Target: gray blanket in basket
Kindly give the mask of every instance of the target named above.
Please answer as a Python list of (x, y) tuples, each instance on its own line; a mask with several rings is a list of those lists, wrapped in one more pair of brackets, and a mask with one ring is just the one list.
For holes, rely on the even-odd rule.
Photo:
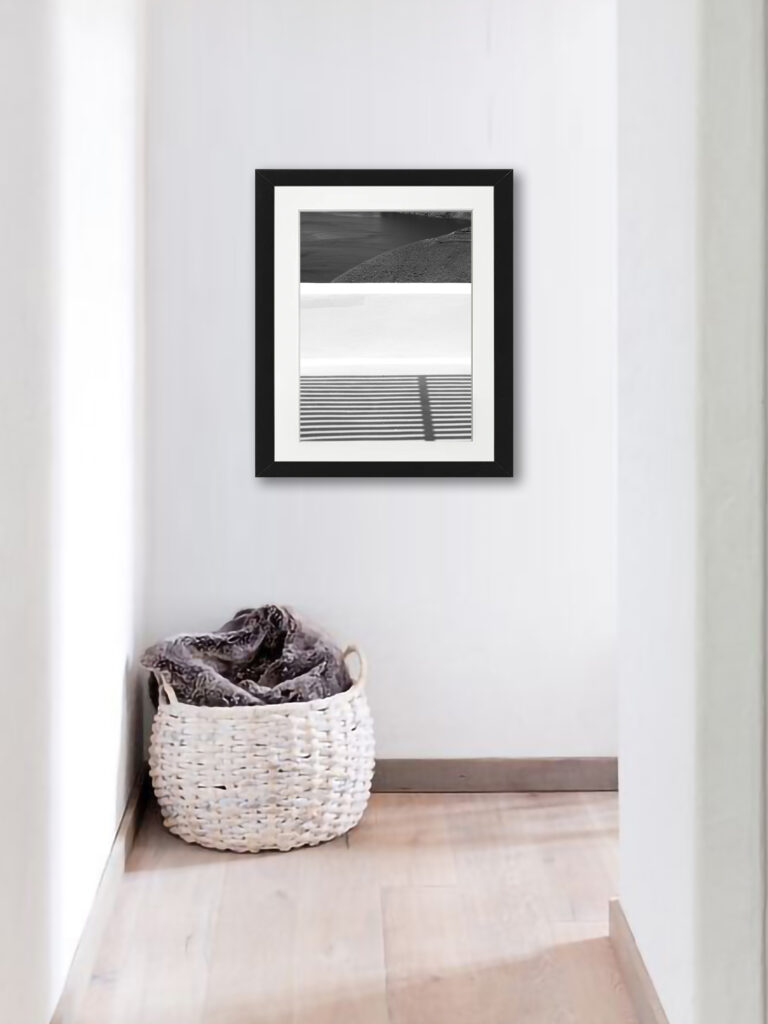
[(340, 650), (316, 633), (306, 628), (286, 609), (268, 604), (262, 608), (241, 610), (219, 630), (211, 633), (177, 635), (148, 648), (141, 658), (142, 665), (153, 673), (153, 701), (157, 693), (157, 676), (161, 675), (171, 683), (179, 700), (184, 703), (209, 706), (255, 705), (300, 702), (333, 695), (348, 689), (352, 685)]

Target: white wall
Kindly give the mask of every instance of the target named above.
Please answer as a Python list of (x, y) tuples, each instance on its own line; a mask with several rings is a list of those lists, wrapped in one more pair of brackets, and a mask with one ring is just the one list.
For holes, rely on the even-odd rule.
[[(147, 641), (178, 630), (215, 627), (240, 606), (286, 601), (345, 640), (359, 641), (370, 657), (379, 754), (383, 756), (602, 755), (615, 753), (614, 520), (614, 385), (615, 24), (612, 0), (334, 0), (222, 0), (164, 0), (149, 13), (148, 270), (149, 532)], [(516, 477), (515, 481), (256, 480), (253, 476), (253, 172), (256, 167), (514, 167), (516, 172)]]
[[(691, 33), (692, 2), (678, 6), (676, 18), (669, 3), (643, 4), (624, 1), (619, 5), (619, 194), (618, 553), (620, 716), (621, 899), (671, 1022), (682, 1024), (693, 1021), (694, 859), (695, 686), (695, 422), (696, 390), (694, 238), (695, 210), (695, 37)], [(651, 53), (665, 74), (650, 72)]]
[(139, 560), (137, 362), (141, 330), (141, 71), (141, 6), (134, 0), (64, 0), (54, 3), (34, 2), (2, 5), (0, 92), (5, 133), (0, 175), (0, 336), (3, 342), (0, 406), (0, 463), (3, 482), (0, 589), (0, 627), (9, 670), (3, 673), (0, 753), (3, 836), (0, 855), (0, 1019), (20, 1024), (43, 1024), (50, 1018), (89, 910), (140, 758), (140, 702), (133, 666)]
[(764, 629), (764, 292), (763, 33), (761, 0), (690, 0), (673, 6), (663, 0), (621, 0), (619, 7), (619, 387), (619, 560), (621, 900), (671, 1024), (762, 1024), (763, 888), (762, 846), (763, 798), (762, 764)]
[(12, 665), (0, 677), (3, 711), (0, 715), (0, 829), (0, 1019), (25, 1024), (42, 1024), (50, 1007), (48, 928), (49, 887), (48, 868), (49, 817), (46, 793), (50, 763), (47, 707), (50, 691), (49, 603), (50, 599), (50, 493), (51, 435), (50, 412), (53, 294), (50, 179), (52, 162), (49, 6), (40, 0), (23, 4), (3, 0), (0, 4), (0, 122), (3, 126), (3, 157), (0, 161), (0, 340), (3, 362), (0, 383), (0, 643)]
[(137, 438), (136, 434), (138, 303), (140, 297), (139, 196), (144, 181), (140, 153), (142, 87), (139, 68), (140, 6), (135, 0), (61, 0), (56, 17), (56, 100), (57, 134), (55, 191), (57, 300), (55, 316), (56, 381), (53, 402), (54, 568), (52, 780), (54, 890), (62, 894), (52, 920), (54, 980), (63, 981), (139, 763), (140, 701), (133, 669), (137, 565)]

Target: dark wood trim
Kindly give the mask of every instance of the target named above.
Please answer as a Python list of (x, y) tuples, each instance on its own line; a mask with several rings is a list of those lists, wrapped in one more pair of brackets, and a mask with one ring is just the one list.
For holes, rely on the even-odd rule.
[(530, 792), (565, 791), (616, 791), (618, 787), (617, 759), (613, 757), (552, 757), (546, 758), (412, 759), (377, 759), (373, 788), (376, 792)]
[(610, 937), (623, 980), (637, 1017), (638, 1024), (669, 1024), (668, 1020), (648, 971), (636, 943), (634, 936), (618, 899), (612, 899), (609, 904), (609, 929)]

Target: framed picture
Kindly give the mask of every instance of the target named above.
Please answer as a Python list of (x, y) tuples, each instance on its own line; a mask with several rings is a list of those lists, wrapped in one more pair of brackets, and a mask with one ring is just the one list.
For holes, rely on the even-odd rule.
[(513, 217), (512, 170), (382, 171), (257, 170), (256, 175), (256, 476), (513, 476)]

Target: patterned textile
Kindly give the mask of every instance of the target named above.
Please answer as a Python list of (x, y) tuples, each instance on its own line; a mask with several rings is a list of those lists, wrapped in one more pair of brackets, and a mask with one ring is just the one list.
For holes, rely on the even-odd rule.
[(153, 700), (157, 704), (158, 675), (162, 675), (172, 686), (180, 702), (194, 705), (215, 706), (256, 705), (301, 702), (334, 695), (348, 689), (351, 681), (339, 649), (317, 633), (305, 627), (285, 608), (268, 605), (261, 608), (241, 610), (218, 631), (200, 634), (180, 634), (152, 646), (144, 652), (140, 663), (151, 672), (150, 690)]

